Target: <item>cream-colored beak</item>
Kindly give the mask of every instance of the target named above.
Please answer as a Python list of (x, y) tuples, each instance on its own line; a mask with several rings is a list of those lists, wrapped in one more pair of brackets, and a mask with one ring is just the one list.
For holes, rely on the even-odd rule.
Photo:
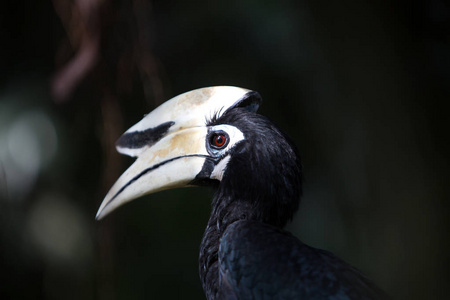
[(118, 207), (127, 202), (144, 195), (167, 189), (187, 186), (200, 173), (206, 161), (214, 161), (206, 149), (207, 123), (213, 117), (217, 118), (233, 107), (242, 106), (255, 112), (260, 104), (260, 99), (257, 93), (237, 87), (220, 86), (200, 89), (185, 93), (169, 100), (154, 110), (138, 123), (129, 129), (118, 141), (116, 145), (118, 151), (124, 154), (137, 157), (136, 161), (125, 171), (115, 183), (105, 197), (98, 211), (96, 218), (101, 219)]

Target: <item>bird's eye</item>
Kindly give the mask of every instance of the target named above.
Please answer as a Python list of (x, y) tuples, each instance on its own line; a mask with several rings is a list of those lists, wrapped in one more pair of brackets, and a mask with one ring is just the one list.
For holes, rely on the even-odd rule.
[(224, 148), (228, 143), (228, 141), (229, 139), (227, 134), (223, 132), (219, 132), (221, 133), (215, 133), (211, 135), (210, 144), (213, 148), (220, 149)]

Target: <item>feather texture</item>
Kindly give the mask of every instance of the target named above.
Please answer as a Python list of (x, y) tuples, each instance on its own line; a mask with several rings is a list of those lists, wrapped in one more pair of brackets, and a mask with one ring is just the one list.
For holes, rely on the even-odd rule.
[(302, 173), (300, 159), (294, 143), (266, 117), (236, 107), (208, 125), (228, 124), (236, 127), (244, 133), (245, 139), (232, 149), (231, 157), (214, 197), (212, 205), (212, 212), (202, 241), (199, 261), (200, 265), (200, 275), (207, 299), (376, 299), (386, 299), (386, 295), (358, 271), (329, 252), (309, 247), (283, 229), (287, 222), (291, 220), (299, 205), (302, 188), (301, 187)]

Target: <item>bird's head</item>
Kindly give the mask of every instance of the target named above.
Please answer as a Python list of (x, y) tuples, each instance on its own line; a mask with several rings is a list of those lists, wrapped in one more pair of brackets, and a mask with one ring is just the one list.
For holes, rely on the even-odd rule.
[(97, 215), (97, 220), (102, 218), (119, 206), (143, 195), (171, 188), (204, 185), (217, 185), (220, 198), (227, 202), (238, 201), (245, 202), (254, 213), (251, 217), (282, 227), (292, 216), (297, 209), (301, 192), (301, 166), (295, 145), (268, 119), (256, 113), (261, 101), (259, 93), (240, 88), (221, 86), (200, 89), (182, 94), (162, 104), (123, 134), (116, 144), (117, 150), (121, 153), (137, 157), (136, 161), (126, 170), (109, 191), (101, 205)]

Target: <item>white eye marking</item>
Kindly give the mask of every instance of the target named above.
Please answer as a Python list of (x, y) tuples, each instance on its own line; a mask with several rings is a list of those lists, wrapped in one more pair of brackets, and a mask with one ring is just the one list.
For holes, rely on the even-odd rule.
[[(213, 155), (217, 157), (225, 156), (219, 162), (214, 168), (210, 176), (211, 179), (216, 179), (220, 181), (222, 180), (223, 176), (231, 157), (227, 152), (231, 149), (238, 143), (245, 139), (244, 134), (237, 128), (233, 126), (229, 125), (217, 125), (209, 128), (209, 143), (210, 143), (208, 152)], [(224, 144), (224, 148), (218, 148), (218, 144), (216, 138), (219, 136), (229, 139)]]
[[(237, 128), (233, 126), (229, 125), (217, 125), (209, 128), (208, 141), (208, 152), (212, 155), (218, 158), (223, 157), (216, 165), (211, 173), (210, 178), (215, 179), (221, 181), (226, 170), (228, 162), (230, 161), (231, 155), (226, 153), (245, 138), (244, 134)], [(228, 139), (223, 143), (224, 148), (219, 147), (222, 141), (222, 138)], [(216, 138), (220, 137), (219, 142)]]
[(210, 176), (211, 179), (216, 179), (220, 181), (222, 180), (224, 172), (225, 172), (227, 165), (230, 159), (230, 156), (228, 155), (219, 162), (215, 167), (212, 172)]
[(218, 126), (213, 126), (209, 128), (210, 136), (213, 134), (217, 133), (224, 132), (228, 135), (228, 139), (229, 139), (227, 146), (221, 149), (215, 149), (211, 148), (210, 150), (216, 155), (219, 156), (225, 153), (235, 146), (237, 143), (245, 139), (245, 137), (243, 133), (237, 128), (233, 126), (229, 125), (216, 125)]

